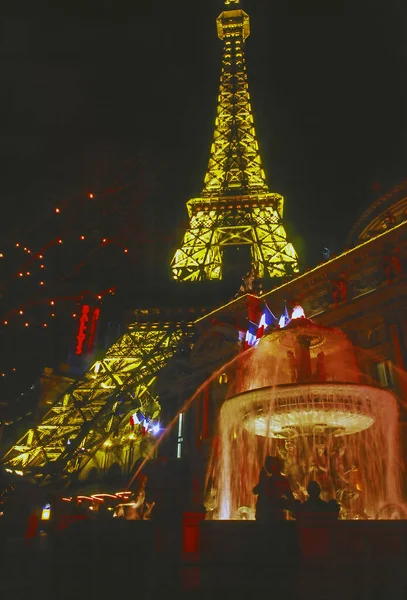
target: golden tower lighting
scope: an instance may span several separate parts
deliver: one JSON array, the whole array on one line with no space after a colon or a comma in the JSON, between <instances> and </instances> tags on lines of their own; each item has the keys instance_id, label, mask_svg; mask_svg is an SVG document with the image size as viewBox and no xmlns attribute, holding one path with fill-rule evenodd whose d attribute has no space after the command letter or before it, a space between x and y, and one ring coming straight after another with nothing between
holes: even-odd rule
<instances>
[{"instance_id":1,"label":"golden tower lighting","mask_svg":"<svg viewBox=\"0 0 407 600\"><path fill-rule=\"evenodd\" d=\"M255 133L248 89L244 53L244 42L249 34L249 16L240 9L238 0L225 0L225 9L217 19L218 34L224 44L222 70L213 142L201 197L190 200L187 205L191 223L171 264L174 278L180 281L192 281L222 278L222 250L225 245L251 245L252 263L259 276L283 276L289 266L294 273L297 269L297 256L293 247L287 240L282 221L283 197L268 191ZM38 423L27 431L1 460L9 468L34 475L42 482L74 476L84 480L93 468L106 472L111 464L118 462L129 471L141 454L142 435L129 426L129 417L138 409L155 420L160 414L160 405L154 393L154 384L160 372L175 355L181 341L189 338L193 331L193 322L185 319L158 314L154 309L135 311L138 315L125 333L67 390L60 396Z\"/></svg>"},{"instance_id":2,"label":"golden tower lighting","mask_svg":"<svg viewBox=\"0 0 407 600\"><path fill-rule=\"evenodd\" d=\"M39 423L27 431L2 459L2 463L12 469L18 469L36 476L42 484L51 480L68 478L73 474L84 478L92 467L107 469L109 459L124 464L128 459L129 445L137 446L140 442L140 431L135 435L129 424L129 416L139 409L148 417L158 418L161 408L157 397L153 395L153 388L159 372L174 355L183 336L191 329L191 325L172 322L155 321L150 317L150 322L136 322L130 325L127 331L110 347L102 358L93 363L80 379L61 395Z\"/></svg>"},{"instance_id":3,"label":"golden tower lighting","mask_svg":"<svg viewBox=\"0 0 407 600\"><path fill-rule=\"evenodd\" d=\"M173 278L178 281L218 280L223 278L223 250L225 246L249 245L251 249L251 265L259 277L278 277L298 272L298 259L293 245L289 243L282 223L284 198L280 195L269 191L257 141L249 93L244 50L245 42L250 33L250 17L241 9L239 0L225 0L225 9L217 19L218 36L223 42L223 56L213 140L201 197L190 199L187 203L189 226L184 235L180 248L176 251L171 263Z\"/></svg>"}]
</instances>

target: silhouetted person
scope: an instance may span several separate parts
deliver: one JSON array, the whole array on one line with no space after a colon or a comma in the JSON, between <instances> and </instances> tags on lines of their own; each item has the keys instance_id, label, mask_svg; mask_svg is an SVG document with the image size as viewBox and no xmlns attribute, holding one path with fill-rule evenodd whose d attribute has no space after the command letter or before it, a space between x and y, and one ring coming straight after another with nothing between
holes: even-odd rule
<instances>
[{"instance_id":1,"label":"silhouetted person","mask_svg":"<svg viewBox=\"0 0 407 600\"><path fill-rule=\"evenodd\" d=\"M326 502L320 498L321 488L319 484L315 480L311 480L308 484L307 489L309 497L303 504L296 503L295 512L299 537L299 542L302 558L306 560L313 560L317 559L320 566L326 568L327 564L323 561L331 559L333 550L332 543L331 527L338 517L339 509L339 504L334 500Z\"/></svg>"},{"instance_id":2,"label":"silhouetted person","mask_svg":"<svg viewBox=\"0 0 407 600\"><path fill-rule=\"evenodd\" d=\"M265 463L260 473L258 484L253 489L253 493L258 495L256 506L256 521L268 522L284 520L284 510L292 508L294 498L288 481L286 477L282 475L280 463L278 457L266 456Z\"/></svg>"},{"instance_id":3,"label":"silhouetted person","mask_svg":"<svg viewBox=\"0 0 407 600\"><path fill-rule=\"evenodd\" d=\"M338 514L340 509L339 505L335 500L325 501L320 498L321 488L317 481L312 480L308 483L307 490L309 497L305 502L296 506L296 513L321 513L328 514L326 513Z\"/></svg>"}]
</instances>

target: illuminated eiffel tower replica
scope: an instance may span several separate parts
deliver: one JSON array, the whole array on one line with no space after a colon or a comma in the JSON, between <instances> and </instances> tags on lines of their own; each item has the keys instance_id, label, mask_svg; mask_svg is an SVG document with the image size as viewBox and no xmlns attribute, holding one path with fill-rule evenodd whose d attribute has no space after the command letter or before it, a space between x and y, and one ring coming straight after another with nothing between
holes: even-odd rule
<instances>
[{"instance_id":1,"label":"illuminated eiffel tower replica","mask_svg":"<svg viewBox=\"0 0 407 600\"><path fill-rule=\"evenodd\" d=\"M115 466L125 474L131 473L137 460L149 453L149 444L160 417L162 399L157 397L155 383L165 368L177 354L184 342L191 347L196 314L151 309L134 311L134 320L100 360L96 360L78 381L60 395L39 423L27 432L4 456L2 462L6 468L33 475L41 483L90 479L92 474L104 474ZM248 89L244 51L244 43L249 34L249 17L239 6L239 0L225 0L225 9L217 19L218 34L224 44L221 78L213 142L201 197L188 200L187 205L190 221L181 245L171 262L173 278L180 283L222 279L224 275L222 260L226 246L250 246L251 267L258 277L280 277L297 272L297 254L288 241L282 224L283 196L268 191L255 133Z\"/></svg>"},{"instance_id":2,"label":"illuminated eiffel tower replica","mask_svg":"<svg viewBox=\"0 0 407 600\"><path fill-rule=\"evenodd\" d=\"M239 8L240 0L225 0L225 10L217 19L218 36L224 44L215 128L208 166L201 197L191 199L186 203L190 221L181 245L172 259L171 266L174 279L180 281L220 280L225 276L224 251L227 246L249 246L251 268L258 278L281 277L298 272L297 256L292 244L288 242L282 222L284 199L280 194L269 192L256 137L248 87L244 46L250 31L249 16Z\"/></svg>"}]
</instances>

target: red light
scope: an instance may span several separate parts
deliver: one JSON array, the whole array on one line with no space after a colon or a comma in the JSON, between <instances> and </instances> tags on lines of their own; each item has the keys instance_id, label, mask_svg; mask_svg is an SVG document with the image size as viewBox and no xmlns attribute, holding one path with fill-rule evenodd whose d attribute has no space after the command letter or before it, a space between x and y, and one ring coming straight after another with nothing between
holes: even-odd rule
<instances>
[{"instance_id":1,"label":"red light","mask_svg":"<svg viewBox=\"0 0 407 600\"><path fill-rule=\"evenodd\" d=\"M42 264L41 263L40 268L44 268L44 265Z\"/></svg>"},{"instance_id":2,"label":"red light","mask_svg":"<svg viewBox=\"0 0 407 600\"><path fill-rule=\"evenodd\" d=\"M19 273L19 276L22 277L23 277L23 273Z\"/></svg>"},{"instance_id":3,"label":"red light","mask_svg":"<svg viewBox=\"0 0 407 600\"><path fill-rule=\"evenodd\" d=\"M97 296L98 299L102 299L102 296L100 295Z\"/></svg>"},{"instance_id":4,"label":"red light","mask_svg":"<svg viewBox=\"0 0 407 600\"><path fill-rule=\"evenodd\" d=\"M20 309L19 314L22 315L23 313L22 309L21 311Z\"/></svg>"},{"instance_id":5,"label":"red light","mask_svg":"<svg viewBox=\"0 0 407 600\"><path fill-rule=\"evenodd\" d=\"M29 324L27 321L25 324L25 327L28 327L29 325Z\"/></svg>"},{"instance_id":6,"label":"red light","mask_svg":"<svg viewBox=\"0 0 407 600\"><path fill-rule=\"evenodd\" d=\"M52 301L51 300L50 305L54 305L55 303L56 302Z\"/></svg>"},{"instance_id":7,"label":"red light","mask_svg":"<svg viewBox=\"0 0 407 600\"><path fill-rule=\"evenodd\" d=\"M89 319L89 313L90 309L89 305L82 305L82 313L80 319L78 332L77 336L76 355L81 355L83 352L83 345L86 338L87 330Z\"/></svg>"},{"instance_id":8,"label":"red light","mask_svg":"<svg viewBox=\"0 0 407 600\"><path fill-rule=\"evenodd\" d=\"M100 315L100 310L99 308L95 308L92 315L91 324L89 335L88 344L88 351L92 351L93 347L95 334L97 325L98 319Z\"/></svg>"},{"instance_id":9,"label":"red light","mask_svg":"<svg viewBox=\"0 0 407 600\"><path fill-rule=\"evenodd\" d=\"M30 253L31 253L31 250L28 249L27 252Z\"/></svg>"},{"instance_id":10,"label":"red light","mask_svg":"<svg viewBox=\"0 0 407 600\"><path fill-rule=\"evenodd\" d=\"M124 253L128 253L128 249L124 249Z\"/></svg>"},{"instance_id":11,"label":"red light","mask_svg":"<svg viewBox=\"0 0 407 600\"><path fill-rule=\"evenodd\" d=\"M42 281L41 280L40 285L44 285L44 281Z\"/></svg>"},{"instance_id":12,"label":"red light","mask_svg":"<svg viewBox=\"0 0 407 600\"><path fill-rule=\"evenodd\" d=\"M89 193L88 195L90 199L93 199L94 197L93 193Z\"/></svg>"},{"instance_id":13,"label":"red light","mask_svg":"<svg viewBox=\"0 0 407 600\"><path fill-rule=\"evenodd\" d=\"M103 238L102 241L102 243L105 243L107 241L106 238Z\"/></svg>"},{"instance_id":14,"label":"red light","mask_svg":"<svg viewBox=\"0 0 407 600\"><path fill-rule=\"evenodd\" d=\"M59 244L62 244L63 242L62 238L61 240L60 238L58 241Z\"/></svg>"},{"instance_id":15,"label":"red light","mask_svg":"<svg viewBox=\"0 0 407 600\"><path fill-rule=\"evenodd\" d=\"M38 255L38 258L42 259L43 257L43 255Z\"/></svg>"},{"instance_id":16,"label":"red light","mask_svg":"<svg viewBox=\"0 0 407 600\"><path fill-rule=\"evenodd\" d=\"M45 323L44 322L43 327L47 327L47 324Z\"/></svg>"},{"instance_id":17,"label":"red light","mask_svg":"<svg viewBox=\"0 0 407 600\"><path fill-rule=\"evenodd\" d=\"M60 212L60 209L59 208L55 208L55 212L58 213Z\"/></svg>"},{"instance_id":18,"label":"red light","mask_svg":"<svg viewBox=\"0 0 407 600\"><path fill-rule=\"evenodd\" d=\"M85 236L81 235L80 238L82 240L86 239L85 238Z\"/></svg>"},{"instance_id":19,"label":"red light","mask_svg":"<svg viewBox=\"0 0 407 600\"><path fill-rule=\"evenodd\" d=\"M16 371L16 368L13 368L12 371Z\"/></svg>"},{"instance_id":20,"label":"red light","mask_svg":"<svg viewBox=\"0 0 407 600\"><path fill-rule=\"evenodd\" d=\"M72 315L73 318L76 318L77 316L76 312L75 314L74 312Z\"/></svg>"}]
</instances>

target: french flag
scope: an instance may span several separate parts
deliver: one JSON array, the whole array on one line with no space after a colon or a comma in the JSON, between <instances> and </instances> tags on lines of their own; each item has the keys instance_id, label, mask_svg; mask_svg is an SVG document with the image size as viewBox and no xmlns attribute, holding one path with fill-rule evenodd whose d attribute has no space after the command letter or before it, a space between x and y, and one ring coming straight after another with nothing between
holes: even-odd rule
<instances>
[{"instance_id":1,"label":"french flag","mask_svg":"<svg viewBox=\"0 0 407 600\"><path fill-rule=\"evenodd\" d=\"M264 310L261 317L258 327L256 335L257 339L259 339L262 337L269 326L279 321L266 304L265 305Z\"/></svg>"},{"instance_id":2,"label":"french flag","mask_svg":"<svg viewBox=\"0 0 407 600\"><path fill-rule=\"evenodd\" d=\"M241 342L245 341L246 337L247 330L238 328L238 336L239 342Z\"/></svg>"},{"instance_id":3,"label":"french flag","mask_svg":"<svg viewBox=\"0 0 407 600\"><path fill-rule=\"evenodd\" d=\"M280 328L284 328L290 321L291 320L289 316L286 304L285 303L283 313L280 318L279 321L279 326Z\"/></svg>"},{"instance_id":4,"label":"french flag","mask_svg":"<svg viewBox=\"0 0 407 600\"><path fill-rule=\"evenodd\" d=\"M248 349L249 347L256 346L259 340L257 339L256 334L257 336L258 325L254 323L255 322L249 320L249 325L245 338L245 349Z\"/></svg>"}]
</instances>

